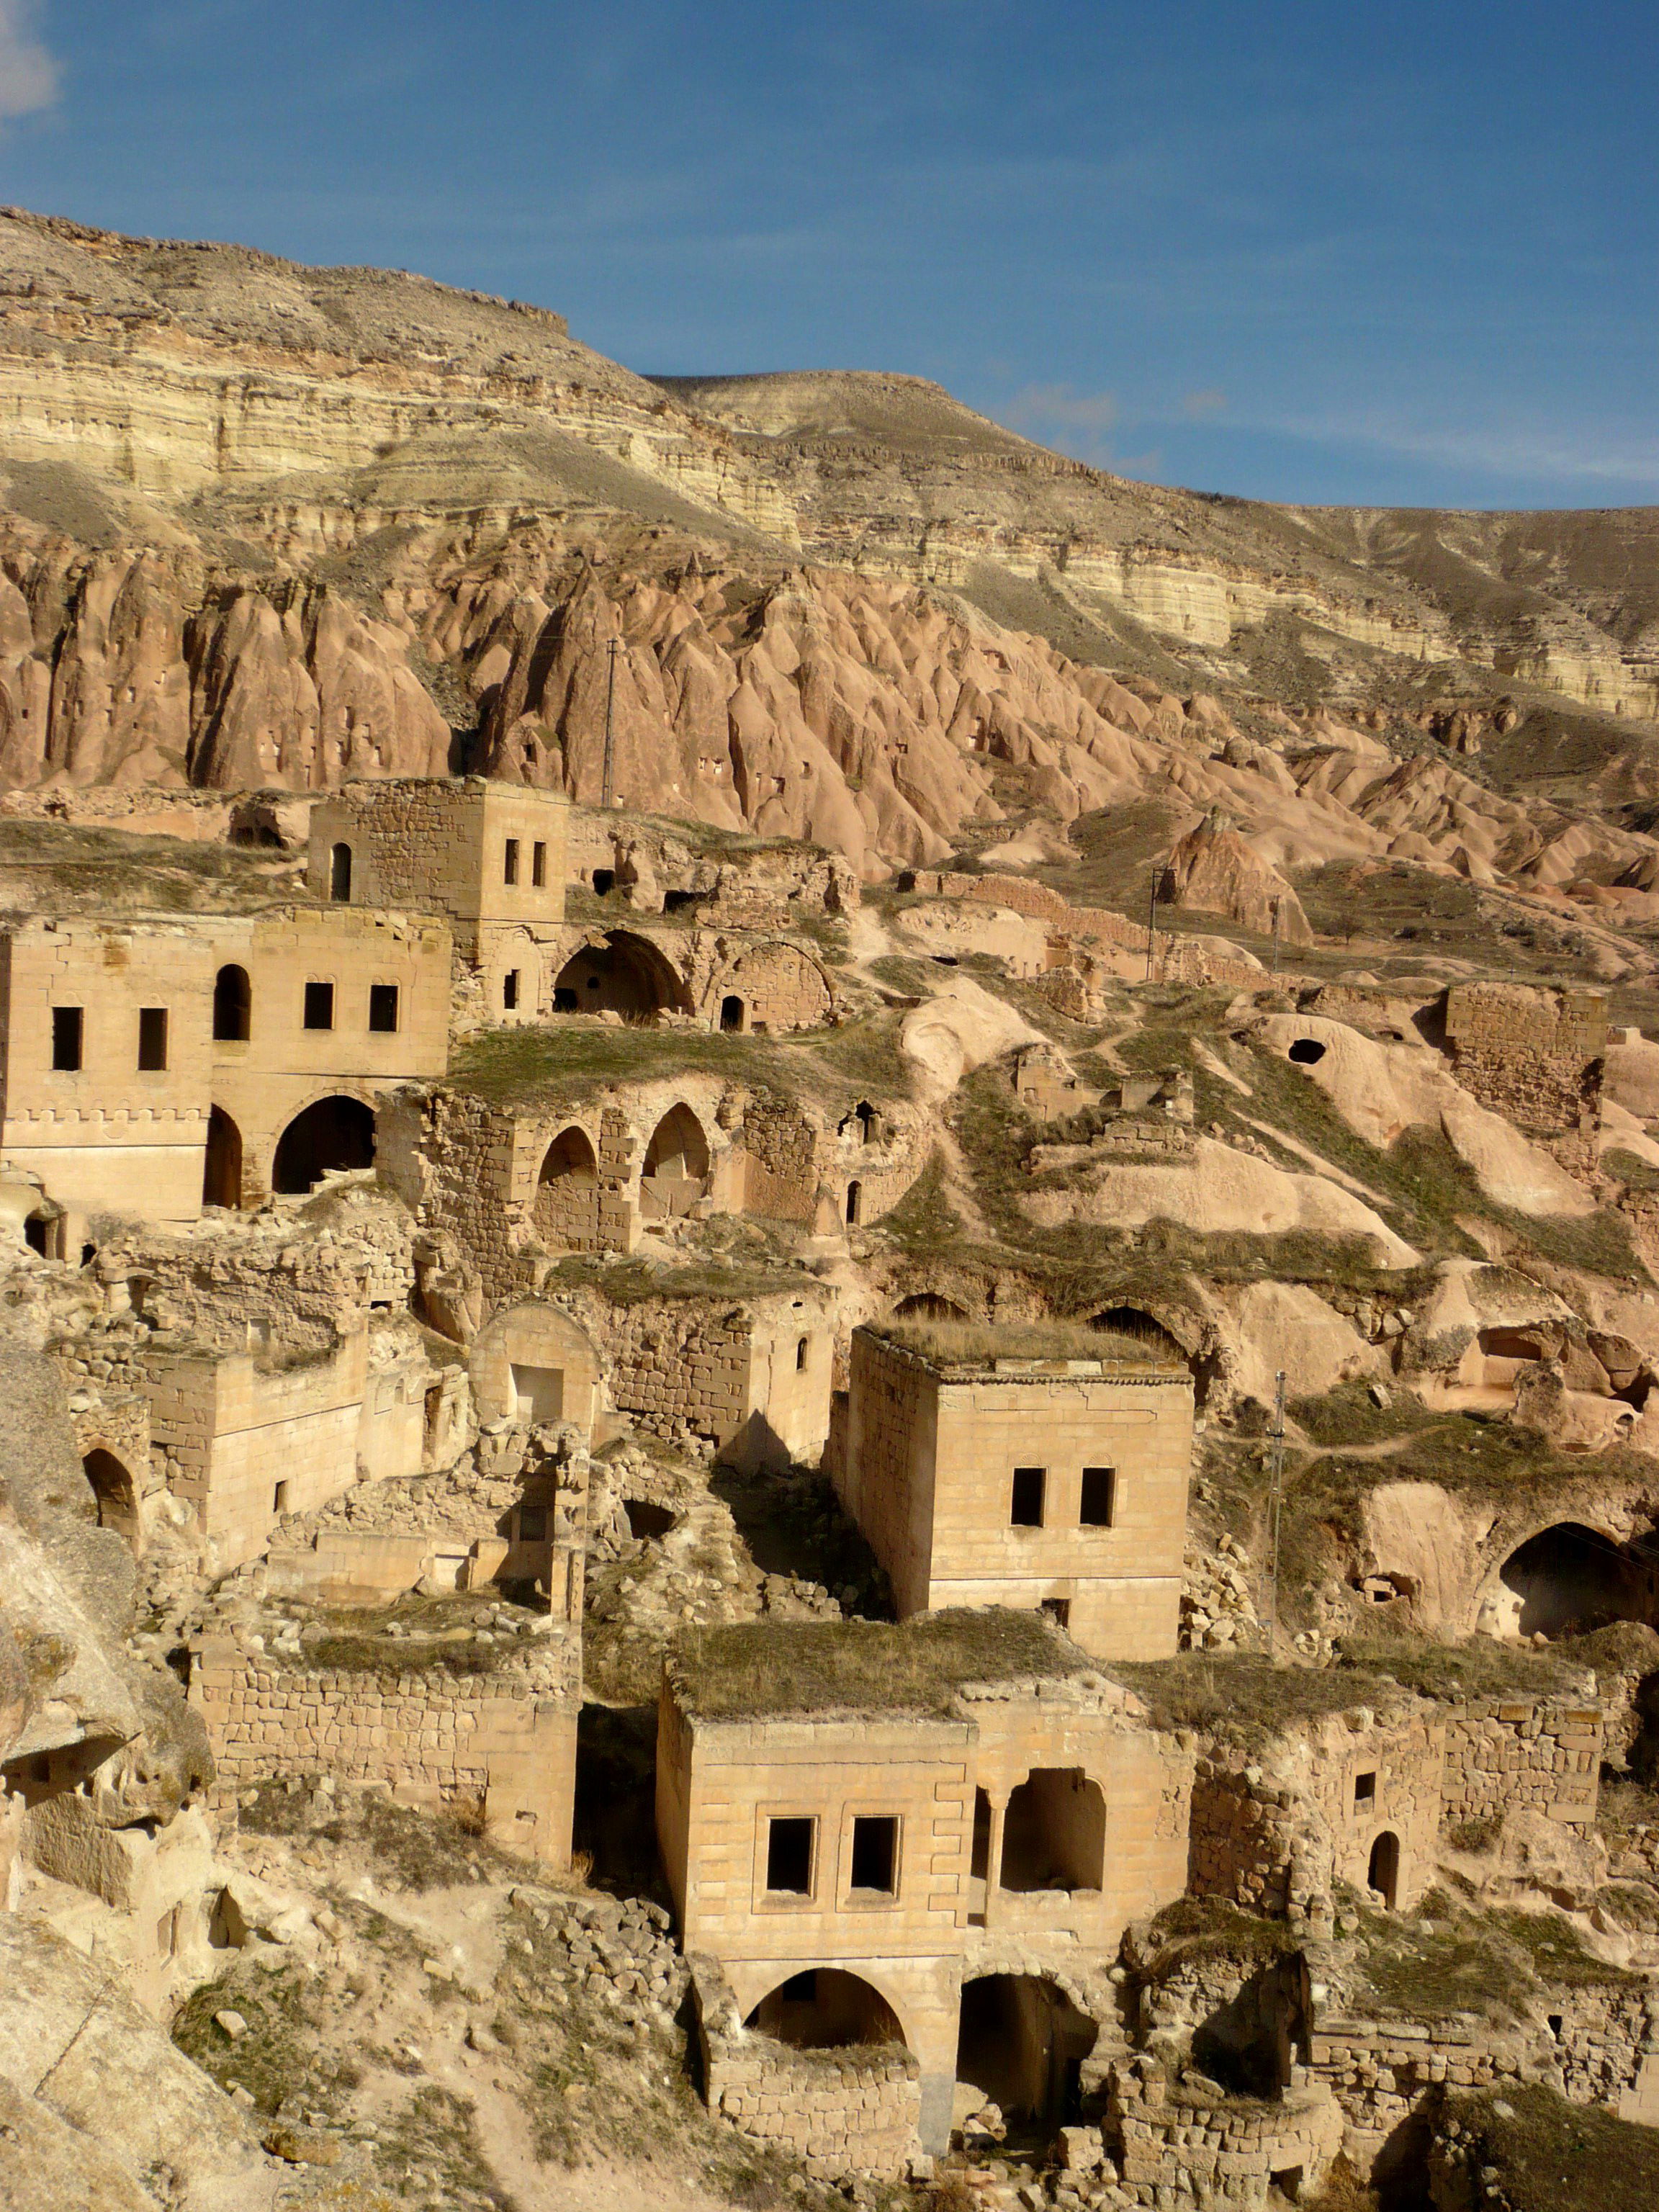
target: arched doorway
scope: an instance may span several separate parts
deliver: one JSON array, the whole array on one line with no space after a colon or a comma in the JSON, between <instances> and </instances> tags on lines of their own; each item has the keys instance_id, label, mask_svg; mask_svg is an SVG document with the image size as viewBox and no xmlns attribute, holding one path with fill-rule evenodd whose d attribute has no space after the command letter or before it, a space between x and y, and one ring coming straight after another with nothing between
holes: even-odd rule
<instances>
[{"instance_id":1,"label":"arched doorway","mask_svg":"<svg viewBox=\"0 0 1659 2212\"><path fill-rule=\"evenodd\" d=\"M741 1032L744 1026L745 1014L744 1003L741 997L734 994L729 994L722 999L720 1017L720 1027L722 1031L729 1033Z\"/></svg>"},{"instance_id":2,"label":"arched doorway","mask_svg":"<svg viewBox=\"0 0 1659 2212\"><path fill-rule=\"evenodd\" d=\"M817 1968L794 1973L763 1998L747 2017L744 2026L798 2049L832 2049L868 2045L905 2044L903 2028L891 2006L872 1985L856 1975L835 1968Z\"/></svg>"},{"instance_id":3,"label":"arched doorway","mask_svg":"<svg viewBox=\"0 0 1659 2212\"><path fill-rule=\"evenodd\" d=\"M553 1009L555 1013L615 1012L627 1019L640 1019L665 1008L690 1011L685 993L668 961L650 941L625 932L611 932L604 942L583 946L561 969L554 981Z\"/></svg>"},{"instance_id":4,"label":"arched doorway","mask_svg":"<svg viewBox=\"0 0 1659 2212\"><path fill-rule=\"evenodd\" d=\"M892 1317L901 1319L912 1318L945 1322L965 1322L970 1318L966 1310L950 1298L936 1292L922 1291L905 1297L894 1308Z\"/></svg>"},{"instance_id":5,"label":"arched doorway","mask_svg":"<svg viewBox=\"0 0 1659 2212\"><path fill-rule=\"evenodd\" d=\"M218 969L214 988L212 1036L215 1042L246 1042L251 1035L252 986L246 970L237 963L228 963Z\"/></svg>"},{"instance_id":6,"label":"arched doorway","mask_svg":"<svg viewBox=\"0 0 1659 2212\"><path fill-rule=\"evenodd\" d=\"M347 842L337 842L331 850L329 879L331 902L349 902L351 897L353 871L352 848Z\"/></svg>"},{"instance_id":7,"label":"arched doorway","mask_svg":"<svg viewBox=\"0 0 1659 2212\"><path fill-rule=\"evenodd\" d=\"M856 1179L848 1184L845 1200L845 1218L848 1225L859 1225L862 1219L863 1194L861 1182Z\"/></svg>"},{"instance_id":8,"label":"arched doorway","mask_svg":"<svg viewBox=\"0 0 1659 2212\"><path fill-rule=\"evenodd\" d=\"M1502 1583L1519 1600L1518 1632L1523 1638L1540 1633L1552 1638L1571 1632L1587 1632L1620 1619L1647 1620L1646 1574L1614 1539L1583 1523L1564 1522L1541 1531L1520 1546L1505 1562L1499 1575Z\"/></svg>"},{"instance_id":9,"label":"arched doorway","mask_svg":"<svg viewBox=\"0 0 1659 2212\"><path fill-rule=\"evenodd\" d=\"M374 1165L375 1156L375 1119L373 1110L361 1101L346 1096L333 1096L313 1102L290 1122L279 1140L273 1165L272 1188L278 1194L302 1194L311 1190L327 1171L365 1170Z\"/></svg>"},{"instance_id":10,"label":"arched doorway","mask_svg":"<svg viewBox=\"0 0 1659 2212\"><path fill-rule=\"evenodd\" d=\"M240 1133L233 1119L216 1105L210 1109L204 1154L203 1204L233 1210L240 1209L242 1195L243 1146Z\"/></svg>"},{"instance_id":11,"label":"arched doorway","mask_svg":"<svg viewBox=\"0 0 1659 2212\"><path fill-rule=\"evenodd\" d=\"M683 1102L671 1108L656 1127L647 1146L641 1173L641 1214L647 1218L668 1218L683 1215L704 1193L711 1164L708 1142L696 1115Z\"/></svg>"},{"instance_id":12,"label":"arched doorway","mask_svg":"<svg viewBox=\"0 0 1659 2212\"><path fill-rule=\"evenodd\" d=\"M1367 1879L1369 1889L1381 1896L1385 1910L1395 1911L1397 1905L1400 1865L1400 1844L1398 1836L1393 1832L1385 1830L1378 1834L1372 1845L1369 1860Z\"/></svg>"},{"instance_id":13,"label":"arched doorway","mask_svg":"<svg viewBox=\"0 0 1659 2212\"><path fill-rule=\"evenodd\" d=\"M136 1488L130 1470L112 1454L100 1446L85 1455L82 1464L96 1503L98 1525L118 1532L136 1554L141 1548L141 1525Z\"/></svg>"},{"instance_id":14,"label":"arched doorway","mask_svg":"<svg viewBox=\"0 0 1659 2212\"><path fill-rule=\"evenodd\" d=\"M1005 1816L1000 1887L1012 1892L1099 1890L1103 1880L1105 1810L1103 1790L1079 1769L1035 1769L1011 1795Z\"/></svg>"},{"instance_id":15,"label":"arched doorway","mask_svg":"<svg viewBox=\"0 0 1659 2212\"><path fill-rule=\"evenodd\" d=\"M1097 2042L1097 2027L1054 1981L1030 1975L1001 1974L978 1978L963 1984L956 2078L973 2085L999 2106L1014 2130L1047 2137L1080 2114L1080 2069Z\"/></svg>"},{"instance_id":16,"label":"arched doorway","mask_svg":"<svg viewBox=\"0 0 1659 2212\"><path fill-rule=\"evenodd\" d=\"M1122 1304L1105 1310L1091 1317L1090 1328L1130 1340L1150 1354L1175 1364L1188 1364L1188 1352L1174 1334L1145 1309Z\"/></svg>"},{"instance_id":17,"label":"arched doorway","mask_svg":"<svg viewBox=\"0 0 1659 2212\"><path fill-rule=\"evenodd\" d=\"M592 1249L599 1237L599 1180L597 1158L591 1140L581 1128L574 1126L557 1135L550 1145L541 1164L532 1216L545 1243L575 1249Z\"/></svg>"}]
</instances>

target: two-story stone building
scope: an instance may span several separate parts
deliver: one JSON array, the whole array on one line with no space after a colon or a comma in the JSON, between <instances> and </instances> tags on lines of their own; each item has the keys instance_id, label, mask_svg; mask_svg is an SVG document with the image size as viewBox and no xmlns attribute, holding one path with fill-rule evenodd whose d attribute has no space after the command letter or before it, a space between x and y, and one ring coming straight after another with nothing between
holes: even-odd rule
<instances>
[{"instance_id":1,"label":"two-story stone building","mask_svg":"<svg viewBox=\"0 0 1659 2212\"><path fill-rule=\"evenodd\" d=\"M1181 1894L1185 1884L1191 1755L1152 1729L1133 1694L1104 1679L1051 1622L1030 1612L947 1613L908 1624L758 1624L705 1631L686 1640L667 1668L659 1715L656 1803L659 1843L687 1956L713 1962L702 1980L714 2102L721 2069L744 2063L739 2024L795 2051L882 2045L907 2052L913 2065L884 2071L891 2127L944 2148L958 2075L1040 2118L1062 2118L1097 2037L1087 2004L1091 1962L1115 1946L1127 1923ZM740 2094L734 2117L812 2155L836 2158L835 2120L744 2111Z\"/></svg>"}]
</instances>

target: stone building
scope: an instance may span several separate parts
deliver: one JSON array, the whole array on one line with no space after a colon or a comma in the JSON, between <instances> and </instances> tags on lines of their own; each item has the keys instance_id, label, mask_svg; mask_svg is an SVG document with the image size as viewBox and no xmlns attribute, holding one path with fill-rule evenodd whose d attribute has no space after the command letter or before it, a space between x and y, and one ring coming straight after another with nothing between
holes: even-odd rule
<instances>
[{"instance_id":1,"label":"stone building","mask_svg":"<svg viewBox=\"0 0 1659 2212\"><path fill-rule=\"evenodd\" d=\"M739 2023L761 2069L791 2070L791 2052L884 2045L908 2052L915 2072L879 2066L884 2127L891 2132L902 2101L925 2148L945 2147L958 2074L1040 2122L1065 2118L1096 2041L1097 2020L1078 2005L1094 1960L1114 1947L1128 1921L1179 1895L1184 1884L1190 1756L1151 1729L1135 1697L1103 1678L1053 1625L1028 1614L950 1613L896 1628L869 1623L757 1625L706 1631L687 1640L667 1668L660 1709L657 1771L658 1836L685 1949L702 1998L705 2040L717 2029L722 2065L735 2064ZM744 2126L820 2158L858 2165L861 2082L856 2069L842 2075L842 2103L807 2113L773 2097L726 2105Z\"/></svg>"},{"instance_id":2,"label":"stone building","mask_svg":"<svg viewBox=\"0 0 1659 2212\"><path fill-rule=\"evenodd\" d=\"M1590 1166L1594 1163L1607 1042L1607 994L1584 990L1552 990L1496 981L1452 984L1445 994L1444 1039L1458 1081L1484 1104L1531 1135L1565 1143L1568 1164Z\"/></svg>"},{"instance_id":3,"label":"stone building","mask_svg":"<svg viewBox=\"0 0 1659 2212\"><path fill-rule=\"evenodd\" d=\"M1010 1336L896 1321L854 1332L844 1423L831 1459L839 1496L889 1573L901 1618L952 1605L1040 1607L1101 1658L1157 1659L1176 1650L1193 1419L1193 1380L1187 1369L1146 1358L1080 1356L1075 1331L1057 1334L1046 1357L1040 1331Z\"/></svg>"},{"instance_id":4,"label":"stone building","mask_svg":"<svg viewBox=\"0 0 1659 2212\"><path fill-rule=\"evenodd\" d=\"M450 948L443 924L394 913L342 913L293 907L252 917L19 922L0 938L0 988L5 1002L0 1170L40 1185L40 1200L25 1231L50 1256L78 1258L91 1216L106 1213L162 1222L194 1221L204 1205L257 1205L270 1192L304 1193L329 1169L370 1166L375 1155L375 1100L391 1085L441 1073L447 1053Z\"/></svg>"},{"instance_id":5,"label":"stone building","mask_svg":"<svg viewBox=\"0 0 1659 2212\"><path fill-rule=\"evenodd\" d=\"M470 777L464 779L375 779L351 782L315 804L310 819L307 879L313 896L336 905L404 907L446 917L460 959L483 979L488 1019L501 1023L537 1017L541 947L565 920L568 803L553 793Z\"/></svg>"}]
</instances>

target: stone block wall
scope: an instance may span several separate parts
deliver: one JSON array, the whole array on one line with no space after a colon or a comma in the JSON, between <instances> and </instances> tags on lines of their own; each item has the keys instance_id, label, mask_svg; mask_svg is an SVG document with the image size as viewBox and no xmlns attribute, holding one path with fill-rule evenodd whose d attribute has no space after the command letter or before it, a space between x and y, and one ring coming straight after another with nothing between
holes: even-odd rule
<instances>
[{"instance_id":1,"label":"stone block wall","mask_svg":"<svg viewBox=\"0 0 1659 2212\"><path fill-rule=\"evenodd\" d=\"M1337 2101L1349 2133L1350 2152L1364 2173L1381 2146L1411 2115L1431 2089L1440 2085L1468 2089L1535 2077L1541 2053L1536 2033L1498 2031L1488 2023L1477 2027L1449 2021L1420 2022L1395 2018L1382 2021L1334 2016L1320 2021L1310 2039L1309 2073L1326 2085Z\"/></svg>"},{"instance_id":2,"label":"stone block wall","mask_svg":"<svg viewBox=\"0 0 1659 2212\"><path fill-rule=\"evenodd\" d=\"M813 958L794 945L775 939L762 939L737 945L724 944L725 960L701 1000L700 1009L713 1026L731 1025L722 1012L728 999L738 1000L738 1026L744 1032L781 1034L822 1025L830 1016L835 995L824 971Z\"/></svg>"},{"instance_id":3,"label":"stone block wall","mask_svg":"<svg viewBox=\"0 0 1659 2212\"><path fill-rule=\"evenodd\" d=\"M1452 985L1446 999L1446 1039L1459 1082L1484 1103L1529 1133L1591 1140L1598 1129L1607 1027L1606 994L1584 991L1552 991L1493 981Z\"/></svg>"},{"instance_id":4,"label":"stone block wall","mask_svg":"<svg viewBox=\"0 0 1659 2212\"><path fill-rule=\"evenodd\" d=\"M189 1698L204 1717L223 1790L232 1794L265 1777L331 1773L341 1779L386 1782L404 1802L466 1809L481 1805L489 1836L502 1847L562 1869L568 1865L574 1805L576 1726L580 1701L580 1632L560 1624L531 1656L511 1656L485 1674L452 1674L441 1666L316 1670L289 1666L228 1638L209 1638L192 1649Z\"/></svg>"},{"instance_id":5,"label":"stone block wall","mask_svg":"<svg viewBox=\"0 0 1659 2212\"><path fill-rule=\"evenodd\" d=\"M1525 1808L1542 1813L1581 1834L1595 1826L1606 1718L1600 1706L1487 1698L1456 1707L1447 1716L1441 1796L1443 1820L1447 1824Z\"/></svg>"},{"instance_id":6,"label":"stone block wall","mask_svg":"<svg viewBox=\"0 0 1659 2212\"><path fill-rule=\"evenodd\" d=\"M1107 2110L1101 2134L1115 2145L1121 2190L1130 2203L1163 2208L1182 2202L1249 2208L1267 2206L1275 2179L1285 2178L1290 2197L1315 2190L1341 2146L1343 2113L1325 2085L1299 2070L1280 2101L1231 2096L1196 2075L1172 2082L1158 2059L1142 2057L1119 2062L1109 2069Z\"/></svg>"}]
</instances>

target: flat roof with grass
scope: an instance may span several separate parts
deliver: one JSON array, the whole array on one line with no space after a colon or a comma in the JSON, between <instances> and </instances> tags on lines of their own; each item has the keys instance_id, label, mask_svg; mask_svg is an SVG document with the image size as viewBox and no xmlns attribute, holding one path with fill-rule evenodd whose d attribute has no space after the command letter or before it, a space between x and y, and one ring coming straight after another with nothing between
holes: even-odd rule
<instances>
[{"instance_id":1,"label":"flat roof with grass","mask_svg":"<svg viewBox=\"0 0 1659 2212\"><path fill-rule=\"evenodd\" d=\"M903 1353L939 1375L988 1374L998 1378L1047 1377L1058 1374L1088 1378L1132 1370L1138 1378L1191 1380L1186 1366L1157 1356L1138 1340L1069 1322L1052 1321L1000 1324L906 1318L864 1323L860 1333Z\"/></svg>"},{"instance_id":2,"label":"flat roof with grass","mask_svg":"<svg viewBox=\"0 0 1659 2212\"><path fill-rule=\"evenodd\" d=\"M1059 1681L1097 1675L1096 1664L1038 1612L989 1608L946 1610L899 1626L870 1622L752 1622L696 1630L679 1641L668 1661L668 1679L677 1705L692 1719L712 1721L894 1713L947 1717L964 1685L1032 1679Z\"/></svg>"}]
</instances>

